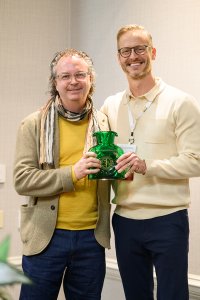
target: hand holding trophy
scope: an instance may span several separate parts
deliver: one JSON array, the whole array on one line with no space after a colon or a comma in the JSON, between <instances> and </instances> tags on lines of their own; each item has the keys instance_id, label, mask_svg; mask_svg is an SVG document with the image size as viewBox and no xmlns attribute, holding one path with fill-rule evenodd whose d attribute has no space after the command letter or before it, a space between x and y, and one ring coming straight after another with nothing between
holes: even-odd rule
<instances>
[{"instance_id":1,"label":"hand holding trophy","mask_svg":"<svg viewBox=\"0 0 200 300\"><path fill-rule=\"evenodd\" d=\"M127 179L125 175L127 171L125 169L124 171L119 173L115 168L117 159L121 156L124 152L122 148L114 144L114 139L117 135L117 133L113 131L97 131L92 135L96 137L97 141L97 145L89 149L89 152L93 152L97 154L97 158L101 161L101 168L99 172L94 174L89 174L88 177L90 179L107 179L114 180L112 179L122 180Z\"/></svg>"}]
</instances>

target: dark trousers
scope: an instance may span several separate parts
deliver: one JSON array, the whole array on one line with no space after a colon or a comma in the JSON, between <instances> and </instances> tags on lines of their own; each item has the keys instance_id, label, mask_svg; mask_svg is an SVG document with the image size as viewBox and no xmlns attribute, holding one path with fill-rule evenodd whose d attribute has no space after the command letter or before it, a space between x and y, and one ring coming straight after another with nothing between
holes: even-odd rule
<instances>
[{"instance_id":1,"label":"dark trousers","mask_svg":"<svg viewBox=\"0 0 200 300\"><path fill-rule=\"evenodd\" d=\"M51 241L47 248L42 253L31 256L23 256L22 266L25 274L33 281L33 285L22 285L20 297L20 300L56 300L62 283L63 283L64 292L67 300L100 300L105 274L105 251L103 247L98 244L94 236L94 230L83 230L79 231L61 230L57 229L55 232Z\"/></svg>"},{"instance_id":2,"label":"dark trousers","mask_svg":"<svg viewBox=\"0 0 200 300\"><path fill-rule=\"evenodd\" d=\"M150 219L140 220L125 218L118 215L114 214L112 219L115 238L116 251L118 264L125 294L127 300L154 300L153 292L154 288L153 271L153 267L155 267L157 282L157 300L189 300L188 283L188 248L189 232L188 215L187 210L183 210L167 215Z\"/></svg>"}]
</instances>

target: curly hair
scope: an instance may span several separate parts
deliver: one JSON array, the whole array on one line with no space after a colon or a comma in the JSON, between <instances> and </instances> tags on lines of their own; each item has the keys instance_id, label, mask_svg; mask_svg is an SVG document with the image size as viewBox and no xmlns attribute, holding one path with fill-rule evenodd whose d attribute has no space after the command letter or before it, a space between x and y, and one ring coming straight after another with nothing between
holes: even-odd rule
<instances>
[{"instance_id":1,"label":"curly hair","mask_svg":"<svg viewBox=\"0 0 200 300\"><path fill-rule=\"evenodd\" d=\"M56 53L52 61L51 60L50 68L49 87L49 92L52 98L55 99L58 94L58 91L56 90L55 79L57 75L56 72L55 68L58 62L63 56L70 57L75 56L81 58L87 63L88 67L88 71L91 77L91 85L88 96L90 99L93 94L95 89L95 72L92 59L88 56L85 52L76 50L77 49L70 49L66 49L62 51Z\"/></svg>"}]
</instances>

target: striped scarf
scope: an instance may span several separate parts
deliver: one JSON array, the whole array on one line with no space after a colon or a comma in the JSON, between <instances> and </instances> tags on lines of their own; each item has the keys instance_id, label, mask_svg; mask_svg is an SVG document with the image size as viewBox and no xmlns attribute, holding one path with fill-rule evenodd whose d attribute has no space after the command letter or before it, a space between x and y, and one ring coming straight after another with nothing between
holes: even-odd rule
<instances>
[{"instance_id":1,"label":"striped scarf","mask_svg":"<svg viewBox=\"0 0 200 300\"><path fill-rule=\"evenodd\" d=\"M55 114L57 113L65 119L72 122L76 122L82 120L88 116L89 120L86 136L85 144L84 148L83 153L87 152L95 144L95 140L93 136L93 132L101 130L100 129L97 118L97 110L93 106L92 99L87 97L86 105L81 113L74 113L65 109L62 104L60 98L57 96L55 100L51 98L47 103L42 109L41 125L40 138L40 159L39 161L40 165L46 164L50 165L54 165L54 158L53 147L54 141L55 119Z\"/></svg>"}]
</instances>

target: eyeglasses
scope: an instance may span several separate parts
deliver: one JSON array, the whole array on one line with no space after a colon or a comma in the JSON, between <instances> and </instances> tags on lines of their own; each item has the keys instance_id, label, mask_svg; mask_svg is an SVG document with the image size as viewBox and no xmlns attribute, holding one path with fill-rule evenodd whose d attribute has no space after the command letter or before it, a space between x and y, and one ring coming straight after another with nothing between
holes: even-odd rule
<instances>
[{"instance_id":1,"label":"eyeglasses","mask_svg":"<svg viewBox=\"0 0 200 300\"><path fill-rule=\"evenodd\" d=\"M135 54L139 55L143 55L146 51L147 48L151 48L150 46L146 45L137 45L139 46L129 47L124 47L118 50L118 52L122 57L127 58L131 55L131 54L133 50Z\"/></svg>"},{"instance_id":2,"label":"eyeglasses","mask_svg":"<svg viewBox=\"0 0 200 300\"><path fill-rule=\"evenodd\" d=\"M72 74L65 73L61 74L60 74L55 77L59 78L61 81L70 82L71 82L72 78L73 77L74 77L76 81L81 82L79 81L84 81L88 74L89 76L89 73L87 72L79 72L72 75Z\"/></svg>"}]
</instances>

